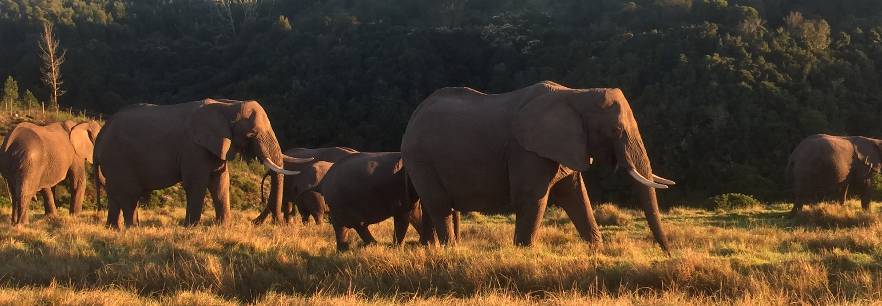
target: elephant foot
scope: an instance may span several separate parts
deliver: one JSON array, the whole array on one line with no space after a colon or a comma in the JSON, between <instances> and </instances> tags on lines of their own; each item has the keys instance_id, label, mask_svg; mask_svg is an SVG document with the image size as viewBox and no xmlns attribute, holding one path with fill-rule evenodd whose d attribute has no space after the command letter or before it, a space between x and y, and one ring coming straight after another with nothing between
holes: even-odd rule
<instances>
[{"instance_id":1,"label":"elephant foot","mask_svg":"<svg viewBox=\"0 0 882 306\"><path fill-rule=\"evenodd\" d=\"M337 251L340 252L346 252L350 250L351 248L349 244L348 243L344 244L339 244L338 242L337 247Z\"/></svg>"}]
</instances>

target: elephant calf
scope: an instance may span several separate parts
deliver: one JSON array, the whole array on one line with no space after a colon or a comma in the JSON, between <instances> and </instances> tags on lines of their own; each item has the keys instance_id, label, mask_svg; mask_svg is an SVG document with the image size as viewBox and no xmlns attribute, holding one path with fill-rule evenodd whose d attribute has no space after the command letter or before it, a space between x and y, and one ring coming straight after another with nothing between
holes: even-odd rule
<instances>
[{"instance_id":1,"label":"elephant calf","mask_svg":"<svg viewBox=\"0 0 882 306\"><path fill-rule=\"evenodd\" d=\"M70 214L80 213L85 192L86 178L85 161L92 162L95 140L102 126L94 121L79 123L64 121L42 126L27 122L18 124L4 140L0 154L0 171L6 180L12 201L12 225L28 224L28 205L39 190L43 194L45 212L48 217L56 214L53 187L70 175L72 182L72 201L70 205Z\"/></svg>"},{"instance_id":2,"label":"elephant calf","mask_svg":"<svg viewBox=\"0 0 882 306\"><path fill-rule=\"evenodd\" d=\"M318 185L326 173L335 162L358 152L354 149L343 147L328 147L315 149L297 148L286 150L284 154L300 158L314 158L314 162L303 164L285 162L283 169L302 172L297 176L286 179L283 184L282 211L286 222L291 223L295 207L300 214L304 225L308 222L309 218L313 217L315 224L320 224L328 210L327 206L322 195L316 191L311 189ZM271 212L271 206L267 205L260 215L252 223L261 224ZM273 172L267 171L263 179L272 174ZM272 189L269 197L275 196ZM263 194L261 190L261 203L263 203Z\"/></svg>"},{"instance_id":3,"label":"elephant calf","mask_svg":"<svg viewBox=\"0 0 882 306\"><path fill-rule=\"evenodd\" d=\"M354 229L365 243L375 243L376 241L368 229L368 225L378 223L392 217L394 221L394 241L397 245L403 242L409 222L420 232L421 213L416 195L406 181L406 174L402 166L400 152L366 153L362 152L354 154L334 164L324 177L318 189L325 199L330 209L330 221L334 227L338 251L349 249L348 237L350 229ZM421 241L425 242L427 238L421 235Z\"/></svg>"},{"instance_id":4,"label":"elephant calf","mask_svg":"<svg viewBox=\"0 0 882 306\"><path fill-rule=\"evenodd\" d=\"M832 194L842 205L846 201L849 187L861 193L862 209L869 210L871 191L870 184L873 172L879 173L882 156L882 140L857 136L846 137L817 134L808 137L799 143L790 156L788 164L788 174L791 179L794 197L794 206L790 214L796 214L804 204L817 202Z\"/></svg>"}]
</instances>

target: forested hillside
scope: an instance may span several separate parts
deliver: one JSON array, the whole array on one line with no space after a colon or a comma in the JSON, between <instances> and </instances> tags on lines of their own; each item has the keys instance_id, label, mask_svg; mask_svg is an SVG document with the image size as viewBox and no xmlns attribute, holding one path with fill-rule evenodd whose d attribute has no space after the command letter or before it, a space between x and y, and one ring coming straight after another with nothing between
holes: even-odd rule
<instances>
[{"instance_id":1,"label":"forested hillside","mask_svg":"<svg viewBox=\"0 0 882 306\"><path fill-rule=\"evenodd\" d=\"M679 182L676 188L660 193L665 204L727 192L743 192L774 200L786 195L784 169L789 152L800 139L814 133L850 134L882 137L882 0L634 0L397 0L181 0L0 0L0 77L13 76L23 93L28 88L42 101L48 96L40 81L37 43L43 19L54 23L61 46L69 51L61 72L67 92L60 100L62 106L110 114L126 104L145 102L165 104L210 97L257 99L265 105L284 146L346 145L363 150L397 150L408 117L417 104L435 89L446 86L467 86L488 92L508 91L543 80L552 80L571 87L622 87L635 112L656 171ZM619 184L605 179L592 190L593 196L614 201L618 194L597 192ZM594 171L594 181L606 171Z\"/></svg>"}]
</instances>

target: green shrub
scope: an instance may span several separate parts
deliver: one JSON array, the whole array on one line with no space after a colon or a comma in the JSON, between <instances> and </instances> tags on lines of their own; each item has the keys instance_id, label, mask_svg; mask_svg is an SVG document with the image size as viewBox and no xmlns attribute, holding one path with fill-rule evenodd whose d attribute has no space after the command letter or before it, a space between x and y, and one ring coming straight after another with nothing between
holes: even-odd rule
<instances>
[{"instance_id":1,"label":"green shrub","mask_svg":"<svg viewBox=\"0 0 882 306\"><path fill-rule=\"evenodd\" d=\"M738 193L726 193L710 197L705 200L704 207L711 210L727 210L748 208L752 208L760 205L761 203L750 195Z\"/></svg>"}]
</instances>

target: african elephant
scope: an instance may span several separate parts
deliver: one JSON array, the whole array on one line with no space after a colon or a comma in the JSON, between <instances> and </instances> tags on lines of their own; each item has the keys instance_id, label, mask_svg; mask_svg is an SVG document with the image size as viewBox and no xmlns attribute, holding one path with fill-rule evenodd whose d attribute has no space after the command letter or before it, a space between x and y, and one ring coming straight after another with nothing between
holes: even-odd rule
<instances>
[{"instance_id":1,"label":"african elephant","mask_svg":"<svg viewBox=\"0 0 882 306\"><path fill-rule=\"evenodd\" d=\"M322 195L312 188L318 186L327 171L332 167L332 163L318 160L310 163L304 163L298 164L286 163L284 167L287 170L291 170L301 172L296 176L289 178L284 181L282 210L286 223L292 222L295 201L297 202L296 206L301 216L303 225L308 223L311 216L316 224L321 224L325 214L329 211ZM254 224L260 224L269 215L271 210L269 206L266 206L260 216L255 219ZM266 173L261 182L261 203L263 203L263 183L271 173ZM274 196L271 191L270 197Z\"/></svg>"},{"instance_id":2,"label":"african elephant","mask_svg":"<svg viewBox=\"0 0 882 306\"><path fill-rule=\"evenodd\" d=\"M301 164L285 163L284 168L288 170L302 171L300 175L285 180L282 204L282 209L286 222L291 222L295 205L300 215L304 224L308 223L308 218L312 216L316 224L321 224L324 215L328 210L323 197L318 192L311 189L319 183L333 163L359 151L345 147L328 147L315 149L299 148L293 148L283 152L287 155L302 158L315 158L314 163ZM272 207L266 206L260 215L252 221L256 224L261 224L270 213ZM273 173L268 170L263 179ZM264 198L261 194L261 204ZM270 197L274 196L271 190ZM318 163L320 161L326 163Z\"/></svg>"},{"instance_id":3,"label":"african elephant","mask_svg":"<svg viewBox=\"0 0 882 306\"><path fill-rule=\"evenodd\" d=\"M392 217L394 221L394 241L397 245L403 242L409 223L419 230L421 215L417 198L408 185L406 173L402 168L400 153L396 152L366 153L361 151L335 163L327 173L318 188L330 208L330 221L334 228L338 250L347 250L349 246L348 238L350 229L355 229L365 243L375 243L376 241L368 229L368 225L378 223Z\"/></svg>"},{"instance_id":4,"label":"african elephant","mask_svg":"<svg viewBox=\"0 0 882 306\"><path fill-rule=\"evenodd\" d=\"M86 174L85 161L92 162L94 142L101 129L101 125L94 121L79 123L67 121L57 122L42 126L27 122L18 124L5 139L0 154L0 170L6 179L12 202L12 225L28 224L28 207L36 192L40 191L44 198L45 215L52 216L56 214L56 209L53 188L67 177L71 177L72 201L70 205L70 214L76 214L81 211L86 185Z\"/></svg>"},{"instance_id":5,"label":"african elephant","mask_svg":"<svg viewBox=\"0 0 882 306\"><path fill-rule=\"evenodd\" d=\"M820 201L825 197L835 193L837 201L844 205L849 188L858 191L861 195L862 208L868 211L871 197L872 189L870 185L873 172L879 173L882 159L882 140L857 136L833 136L822 134L817 134L808 137L800 142L789 157L788 166L788 177L791 178L794 197L794 206L790 214L796 214L804 204Z\"/></svg>"},{"instance_id":6,"label":"african elephant","mask_svg":"<svg viewBox=\"0 0 882 306\"><path fill-rule=\"evenodd\" d=\"M565 210L584 241L601 243L601 237L580 171L588 169L591 160L624 170L635 180L632 189L642 207L652 233L663 250L668 251L668 244L661 225L655 190L675 183L654 175L634 116L627 100L620 89L571 89L547 80L509 93L487 94L465 87L439 89L424 100L411 115L401 146L404 164L421 199L423 212L430 217L423 223L433 223L433 228L427 226L424 231L435 230L442 245L453 243L451 217L454 211L477 211L487 213L516 213L514 243L520 245L532 245L550 196Z\"/></svg>"},{"instance_id":7,"label":"african elephant","mask_svg":"<svg viewBox=\"0 0 882 306\"><path fill-rule=\"evenodd\" d=\"M230 178L227 163L237 153L260 159L266 167L276 172L277 182L272 188L277 190L276 197L270 200L274 203L273 220L281 221L281 202L283 175L293 175L297 172L284 170L279 166L284 162L306 162L312 160L289 157L283 154L266 113L257 101L205 100L162 106L144 104L126 108L116 113L106 125L96 145L95 157L96 163L106 178L106 191L108 199L108 211L107 226L119 228L119 215L122 210L125 226L132 226L139 197L150 191L168 187L181 181L187 197L186 215L183 224L187 226L198 224L201 216L206 189L210 190L215 210L215 217L218 224L226 224L230 218L229 188Z\"/></svg>"}]
</instances>

